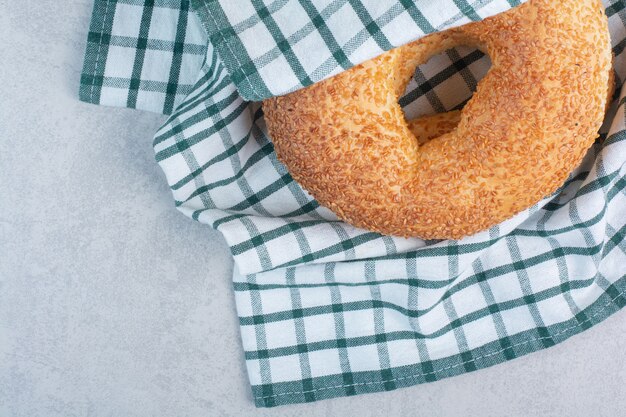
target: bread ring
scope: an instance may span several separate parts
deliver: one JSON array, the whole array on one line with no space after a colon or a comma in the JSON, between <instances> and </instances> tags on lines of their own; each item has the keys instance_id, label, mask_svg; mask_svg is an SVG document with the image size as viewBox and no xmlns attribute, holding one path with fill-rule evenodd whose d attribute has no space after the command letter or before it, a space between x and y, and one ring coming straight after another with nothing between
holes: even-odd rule
<instances>
[{"instance_id":1,"label":"bread ring","mask_svg":"<svg viewBox=\"0 0 626 417\"><path fill-rule=\"evenodd\" d=\"M388 235L413 236L430 239L459 238L478 232L505 220L555 191L579 163L598 135L610 91L612 55L607 20L600 0L531 0L522 5L488 19L434 34L393 50L331 78L284 96L266 100L263 104L266 122L278 156L294 178L322 204L353 225ZM434 55L458 45L476 46L490 55L493 66L478 85L476 92L460 113L407 123L398 102L417 65ZM411 134L410 125L414 131L427 127L430 131L417 135Z\"/></svg>"}]
</instances>

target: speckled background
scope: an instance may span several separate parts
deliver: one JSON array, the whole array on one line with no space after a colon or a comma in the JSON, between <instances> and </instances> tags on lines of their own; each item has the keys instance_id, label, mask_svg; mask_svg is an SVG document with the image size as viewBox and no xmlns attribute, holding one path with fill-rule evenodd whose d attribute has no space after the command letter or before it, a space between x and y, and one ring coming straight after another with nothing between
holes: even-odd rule
<instances>
[{"instance_id":1,"label":"speckled background","mask_svg":"<svg viewBox=\"0 0 626 417\"><path fill-rule=\"evenodd\" d=\"M434 383L391 392L262 410L254 409L245 372L230 281L232 262L222 236L185 218L175 210L163 176L153 159L151 136L165 118L131 110L106 108L80 103L76 98L92 0L27 0L20 2L0 1L0 276L0 417L15 416L326 416L559 416L617 416L626 413L626 312L618 313L600 325L558 346L493 368Z\"/></svg>"}]
</instances>

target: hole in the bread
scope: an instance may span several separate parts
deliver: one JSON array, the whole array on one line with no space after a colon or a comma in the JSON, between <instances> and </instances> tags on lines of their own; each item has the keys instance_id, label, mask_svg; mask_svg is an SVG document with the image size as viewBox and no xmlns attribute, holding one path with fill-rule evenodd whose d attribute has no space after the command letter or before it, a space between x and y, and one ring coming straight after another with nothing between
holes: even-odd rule
<instances>
[{"instance_id":1,"label":"hole in the bread","mask_svg":"<svg viewBox=\"0 0 626 417\"><path fill-rule=\"evenodd\" d=\"M476 89L478 83L487 73L491 66L491 61L487 55L473 47L461 46L450 49L432 57L425 63L417 67L415 72L404 93L398 101L403 110L409 126L420 143L424 143L430 139L454 129L458 123L459 112L472 96Z\"/></svg>"}]
</instances>

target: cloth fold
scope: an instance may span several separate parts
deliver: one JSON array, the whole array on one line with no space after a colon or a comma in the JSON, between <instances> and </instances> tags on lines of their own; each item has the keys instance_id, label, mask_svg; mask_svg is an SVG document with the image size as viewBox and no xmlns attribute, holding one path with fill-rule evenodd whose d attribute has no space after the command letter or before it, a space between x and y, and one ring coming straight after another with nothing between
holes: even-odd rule
<instances>
[{"instance_id":1,"label":"cloth fold","mask_svg":"<svg viewBox=\"0 0 626 417\"><path fill-rule=\"evenodd\" d=\"M191 0L199 20L186 0L137 1L132 0L95 1L79 98L93 103L140 108L172 115L154 137L154 152L170 186L179 211L222 232L235 259L234 287L248 372L257 406L269 406L390 389L431 381L489 366L550 346L601 321L626 304L626 130L623 94L608 114L603 135L559 191L497 227L459 241L429 241L382 236L344 224L301 188L275 156L259 103L245 101L285 93L334 74L386 50L434 31L475 20L517 5L515 0L446 1L254 0L243 2ZM400 102L409 117L461 108L489 67L489 58L474 49L457 47L420 66ZM619 87L626 74L626 1L606 0Z\"/></svg>"},{"instance_id":2,"label":"cloth fold","mask_svg":"<svg viewBox=\"0 0 626 417\"><path fill-rule=\"evenodd\" d=\"M206 30L210 42L216 49L240 95L245 101L258 101L274 96L281 95L312 84L374 57L381 53L431 33L485 18L524 2L519 0L384 0L256 0L240 2L203 0L191 0Z\"/></svg>"}]
</instances>

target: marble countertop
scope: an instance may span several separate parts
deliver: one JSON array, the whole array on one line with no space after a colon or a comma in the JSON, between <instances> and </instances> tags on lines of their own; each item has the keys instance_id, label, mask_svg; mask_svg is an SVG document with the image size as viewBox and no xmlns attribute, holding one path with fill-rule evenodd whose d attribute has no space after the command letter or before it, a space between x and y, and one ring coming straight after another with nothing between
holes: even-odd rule
<instances>
[{"instance_id":1,"label":"marble countertop","mask_svg":"<svg viewBox=\"0 0 626 417\"><path fill-rule=\"evenodd\" d=\"M142 112L89 105L76 100L92 0L26 0L17 7L0 0L0 240L0 416L303 416L549 416L622 416L626 407L626 311L622 311L601 324L552 348L488 369L433 383L395 391L263 410L255 410L247 381L230 280L233 262L221 235L184 217L175 210L165 179L153 158L150 138L165 117Z\"/></svg>"}]
</instances>

